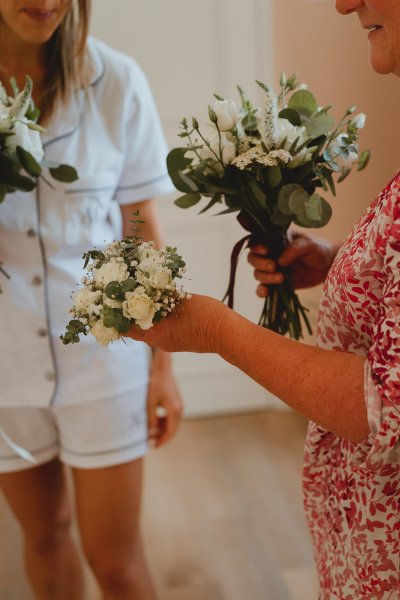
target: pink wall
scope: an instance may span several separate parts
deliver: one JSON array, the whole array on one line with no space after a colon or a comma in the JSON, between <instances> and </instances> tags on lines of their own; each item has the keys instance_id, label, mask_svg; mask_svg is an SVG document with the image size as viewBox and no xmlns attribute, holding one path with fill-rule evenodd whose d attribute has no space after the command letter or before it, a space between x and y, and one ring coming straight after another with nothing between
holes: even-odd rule
<instances>
[{"instance_id":1,"label":"pink wall","mask_svg":"<svg viewBox=\"0 0 400 600\"><path fill-rule=\"evenodd\" d=\"M273 22L276 79L282 69L288 74L299 72L301 80L308 83L322 105L334 103L334 116L339 117L349 105L357 104L357 112L365 112L368 117L366 126L361 136L360 145L365 148L371 148L373 153L371 161L366 170L360 173L355 172L344 182L338 186L336 199L325 197L332 202L333 216L330 224L320 234L333 239L342 239L349 231L365 208L400 167L400 81L393 76L376 75L369 66L369 51L367 33L361 29L356 15L342 16L336 13L333 0L317 2L301 0L273 0Z\"/></svg>"}]
</instances>

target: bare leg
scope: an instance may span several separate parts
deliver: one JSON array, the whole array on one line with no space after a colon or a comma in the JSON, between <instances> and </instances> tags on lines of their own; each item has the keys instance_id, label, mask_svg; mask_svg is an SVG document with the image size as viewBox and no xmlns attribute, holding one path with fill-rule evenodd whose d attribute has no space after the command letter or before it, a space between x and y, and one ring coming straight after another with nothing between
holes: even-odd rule
<instances>
[{"instance_id":1,"label":"bare leg","mask_svg":"<svg viewBox=\"0 0 400 600\"><path fill-rule=\"evenodd\" d=\"M13 512L23 529L26 568L33 589L39 600L82 600L84 596L83 575L77 552L70 535L71 511L64 472L61 464L57 459L38 467L0 475L0 486Z\"/></svg>"},{"instance_id":2,"label":"bare leg","mask_svg":"<svg viewBox=\"0 0 400 600\"><path fill-rule=\"evenodd\" d=\"M104 600L155 600L156 597L144 555L139 526L139 519L142 484L143 460L137 460L122 465L96 469L73 469L76 493L77 511L83 549L100 586Z\"/></svg>"}]
</instances>

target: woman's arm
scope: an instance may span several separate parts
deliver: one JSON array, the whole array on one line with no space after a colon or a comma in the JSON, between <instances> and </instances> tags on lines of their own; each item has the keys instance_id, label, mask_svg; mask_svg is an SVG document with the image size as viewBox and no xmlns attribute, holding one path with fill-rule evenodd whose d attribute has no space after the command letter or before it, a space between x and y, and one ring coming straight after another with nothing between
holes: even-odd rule
<instances>
[{"instance_id":1,"label":"woman's arm","mask_svg":"<svg viewBox=\"0 0 400 600\"><path fill-rule=\"evenodd\" d=\"M149 433L156 447L163 445L175 434L181 419L183 404L181 396L173 374L172 365L172 358L170 354L159 349L154 349L152 355L152 361L150 381L147 401L148 405ZM133 235L135 212L139 211L141 222L139 228L141 237L146 241L154 241L158 249L164 245L161 225L157 214L156 203L154 199L149 199L126 205L121 205L123 236L129 236Z\"/></svg>"},{"instance_id":2,"label":"woman's arm","mask_svg":"<svg viewBox=\"0 0 400 600\"><path fill-rule=\"evenodd\" d=\"M217 347L220 355L227 361L240 369L295 410L324 428L342 437L358 442L365 438L369 433L364 396L364 372L365 358L353 354L326 350L300 343L257 326L235 313L231 312L226 315Z\"/></svg>"},{"instance_id":3,"label":"woman's arm","mask_svg":"<svg viewBox=\"0 0 400 600\"><path fill-rule=\"evenodd\" d=\"M155 347L170 351L214 352L241 370L292 408L326 429L342 437L358 442L365 438L369 433L363 388L365 358L349 353L330 351L303 344L281 336L252 323L213 298L198 295L183 301L176 311L163 321L145 332L133 327L130 334L136 339L140 339Z\"/></svg>"}]
</instances>

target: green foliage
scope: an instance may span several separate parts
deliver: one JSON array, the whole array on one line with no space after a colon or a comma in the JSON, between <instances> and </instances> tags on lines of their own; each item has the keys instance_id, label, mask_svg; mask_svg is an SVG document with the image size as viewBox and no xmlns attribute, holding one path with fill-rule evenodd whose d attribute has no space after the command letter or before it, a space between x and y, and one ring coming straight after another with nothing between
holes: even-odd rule
<instances>
[{"instance_id":1,"label":"green foliage","mask_svg":"<svg viewBox=\"0 0 400 600\"><path fill-rule=\"evenodd\" d=\"M101 311L104 327L113 327L120 333L127 333L130 328L130 319L124 317L121 309L112 308L104 304Z\"/></svg>"},{"instance_id":2,"label":"green foliage","mask_svg":"<svg viewBox=\"0 0 400 600\"><path fill-rule=\"evenodd\" d=\"M201 194L197 193L188 193L182 196L181 196L174 201L175 205L181 208L190 208L198 203L201 199Z\"/></svg>"},{"instance_id":3,"label":"green foliage","mask_svg":"<svg viewBox=\"0 0 400 600\"><path fill-rule=\"evenodd\" d=\"M297 112L301 116L309 117L318 111L318 104L313 94L307 90L297 90L290 98L288 104L288 108Z\"/></svg>"},{"instance_id":4,"label":"green foliage","mask_svg":"<svg viewBox=\"0 0 400 600\"><path fill-rule=\"evenodd\" d=\"M87 335L87 327L80 321L76 319L71 319L66 328L66 334L59 336L64 345L73 344L79 342L79 335L82 334Z\"/></svg>"},{"instance_id":5,"label":"green foliage","mask_svg":"<svg viewBox=\"0 0 400 600\"><path fill-rule=\"evenodd\" d=\"M18 157L24 170L32 177L39 177L42 172L42 169L40 165L30 153L20 146L17 146L16 151Z\"/></svg>"},{"instance_id":6,"label":"green foliage","mask_svg":"<svg viewBox=\"0 0 400 600\"><path fill-rule=\"evenodd\" d=\"M177 189L185 193L192 193L194 190L187 178L182 178L183 171L193 162L184 155L188 152L188 148L177 148L168 153L167 159L167 169L174 185Z\"/></svg>"},{"instance_id":7,"label":"green foliage","mask_svg":"<svg viewBox=\"0 0 400 600\"><path fill-rule=\"evenodd\" d=\"M59 166L49 169L51 176L56 180L65 183L72 183L78 179L78 174L75 168L69 165L64 164L60 164Z\"/></svg>"},{"instance_id":8,"label":"green foliage","mask_svg":"<svg viewBox=\"0 0 400 600\"><path fill-rule=\"evenodd\" d=\"M93 260L95 263L96 268L98 268L105 262L106 258L104 254L100 251L95 249L87 252L82 255L82 257L84 260L84 268L85 270L89 263L89 260Z\"/></svg>"}]
</instances>

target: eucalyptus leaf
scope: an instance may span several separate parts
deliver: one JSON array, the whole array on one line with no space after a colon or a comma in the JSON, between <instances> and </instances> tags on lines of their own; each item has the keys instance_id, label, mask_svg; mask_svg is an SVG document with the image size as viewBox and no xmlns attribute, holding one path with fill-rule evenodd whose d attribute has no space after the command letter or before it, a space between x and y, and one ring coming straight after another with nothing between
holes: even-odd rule
<instances>
[{"instance_id":1,"label":"eucalyptus leaf","mask_svg":"<svg viewBox=\"0 0 400 600\"><path fill-rule=\"evenodd\" d=\"M289 205L289 201L290 197L295 191L300 190L305 190L301 185L293 183L294 184L287 184L282 187L279 192L277 203L277 207L282 214L287 215L293 215Z\"/></svg>"},{"instance_id":2,"label":"eucalyptus leaf","mask_svg":"<svg viewBox=\"0 0 400 600\"><path fill-rule=\"evenodd\" d=\"M111 281L106 286L104 291L107 297L113 300L123 300L124 298L124 294L122 291L120 283L116 281Z\"/></svg>"},{"instance_id":3,"label":"eucalyptus leaf","mask_svg":"<svg viewBox=\"0 0 400 600\"><path fill-rule=\"evenodd\" d=\"M127 292L133 291L138 286L138 282L131 278L127 279L121 283L121 291L124 295Z\"/></svg>"},{"instance_id":4,"label":"eucalyptus leaf","mask_svg":"<svg viewBox=\"0 0 400 600\"><path fill-rule=\"evenodd\" d=\"M359 160L358 167L358 171L360 171L364 169L368 164L370 160L371 156L371 152L370 150L366 150L361 153Z\"/></svg>"},{"instance_id":5,"label":"eucalyptus leaf","mask_svg":"<svg viewBox=\"0 0 400 600\"><path fill-rule=\"evenodd\" d=\"M327 134L334 128L335 122L332 116L323 112L319 112L313 114L303 122L307 131L310 136L317 137Z\"/></svg>"},{"instance_id":6,"label":"eucalyptus leaf","mask_svg":"<svg viewBox=\"0 0 400 600\"><path fill-rule=\"evenodd\" d=\"M64 345L73 344L79 342L79 335L82 334L87 335L86 326L77 319L73 319L66 325L66 334L59 336Z\"/></svg>"},{"instance_id":7,"label":"eucalyptus leaf","mask_svg":"<svg viewBox=\"0 0 400 600\"><path fill-rule=\"evenodd\" d=\"M317 194L312 194L308 199L304 206L305 210L304 211L307 217L312 221L320 221L322 217L322 208L321 203L322 197Z\"/></svg>"},{"instance_id":8,"label":"eucalyptus leaf","mask_svg":"<svg viewBox=\"0 0 400 600\"><path fill-rule=\"evenodd\" d=\"M309 199L309 195L304 188L300 188L293 191L289 198L288 204L290 210L292 214L297 215L304 214L306 205Z\"/></svg>"},{"instance_id":9,"label":"eucalyptus leaf","mask_svg":"<svg viewBox=\"0 0 400 600\"><path fill-rule=\"evenodd\" d=\"M265 194L258 184L256 180L252 177L247 179L247 185L250 190L253 197L257 202L260 207L264 209L267 208L267 199Z\"/></svg>"},{"instance_id":10,"label":"eucalyptus leaf","mask_svg":"<svg viewBox=\"0 0 400 600\"><path fill-rule=\"evenodd\" d=\"M16 152L22 166L27 173L33 177L39 177L42 172L42 169L40 165L32 155L32 154L27 151L22 147L18 145L16 148Z\"/></svg>"},{"instance_id":11,"label":"eucalyptus leaf","mask_svg":"<svg viewBox=\"0 0 400 600\"><path fill-rule=\"evenodd\" d=\"M188 148L175 148L168 153L167 160L167 170L175 187L180 191L187 193L191 193L193 190L191 185L189 185L187 181L183 179L181 175L193 161L184 155L188 152Z\"/></svg>"},{"instance_id":12,"label":"eucalyptus leaf","mask_svg":"<svg viewBox=\"0 0 400 600\"><path fill-rule=\"evenodd\" d=\"M102 312L101 310L103 322L105 327L114 327L120 333L126 333L129 331L131 323L129 318L124 317L121 309L112 308L107 306L108 305L103 305Z\"/></svg>"},{"instance_id":13,"label":"eucalyptus leaf","mask_svg":"<svg viewBox=\"0 0 400 600\"><path fill-rule=\"evenodd\" d=\"M318 105L316 100L313 94L307 90L298 90L292 94L288 102L288 108L293 110L297 112L301 116L305 116L309 117L318 110Z\"/></svg>"},{"instance_id":14,"label":"eucalyptus leaf","mask_svg":"<svg viewBox=\"0 0 400 600\"><path fill-rule=\"evenodd\" d=\"M0 171L0 184L8 186L21 191L27 192L31 191L36 187L36 183L34 180L20 174L15 170L10 170L6 172Z\"/></svg>"},{"instance_id":15,"label":"eucalyptus leaf","mask_svg":"<svg viewBox=\"0 0 400 600\"><path fill-rule=\"evenodd\" d=\"M320 228L326 225L330 220L332 213L331 207L326 200L317 194L312 194L306 207L306 212L302 215L297 215L294 219L294 223L301 226L311 228ZM311 217L316 217L315 219Z\"/></svg>"},{"instance_id":16,"label":"eucalyptus leaf","mask_svg":"<svg viewBox=\"0 0 400 600\"><path fill-rule=\"evenodd\" d=\"M284 108L286 109L282 109L279 113L280 118L288 120L293 126L301 126L302 123L301 120L299 113L295 110L291 108Z\"/></svg>"},{"instance_id":17,"label":"eucalyptus leaf","mask_svg":"<svg viewBox=\"0 0 400 600\"><path fill-rule=\"evenodd\" d=\"M340 183L346 179L351 172L351 168L348 168L341 172L337 180L337 183Z\"/></svg>"},{"instance_id":18,"label":"eucalyptus leaf","mask_svg":"<svg viewBox=\"0 0 400 600\"><path fill-rule=\"evenodd\" d=\"M179 207L182 208L186 209L191 207L195 205L200 201L201 197L202 196L198 193L188 193L182 196L181 196L174 201L174 204Z\"/></svg>"},{"instance_id":19,"label":"eucalyptus leaf","mask_svg":"<svg viewBox=\"0 0 400 600\"><path fill-rule=\"evenodd\" d=\"M265 180L267 184L270 189L274 189L278 186L279 186L282 181L282 174L281 170L279 166L275 166L268 169L268 170L265 176Z\"/></svg>"},{"instance_id":20,"label":"eucalyptus leaf","mask_svg":"<svg viewBox=\"0 0 400 600\"><path fill-rule=\"evenodd\" d=\"M57 167L49 169L51 175L55 180L66 183L71 183L78 180L78 176L77 172L75 168L69 165L61 164Z\"/></svg>"},{"instance_id":21,"label":"eucalyptus leaf","mask_svg":"<svg viewBox=\"0 0 400 600\"><path fill-rule=\"evenodd\" d=\"M326 176L326 180L330 190L334 197L335 195L336 197L336 192L334 180L331 171L329 171Z\"/></svg>"}]
</instances>

